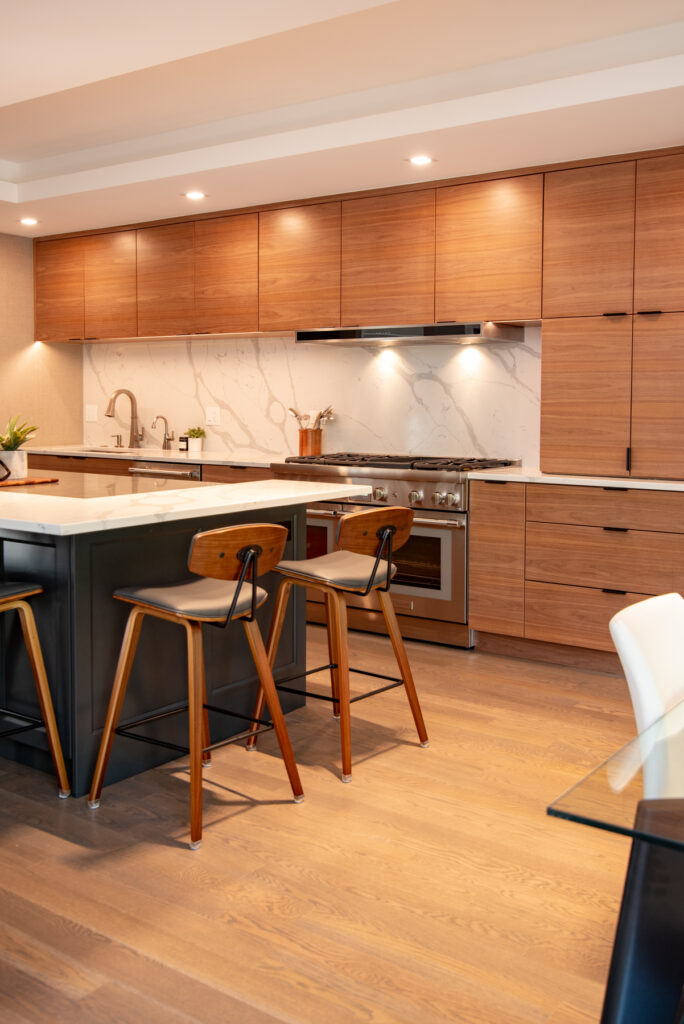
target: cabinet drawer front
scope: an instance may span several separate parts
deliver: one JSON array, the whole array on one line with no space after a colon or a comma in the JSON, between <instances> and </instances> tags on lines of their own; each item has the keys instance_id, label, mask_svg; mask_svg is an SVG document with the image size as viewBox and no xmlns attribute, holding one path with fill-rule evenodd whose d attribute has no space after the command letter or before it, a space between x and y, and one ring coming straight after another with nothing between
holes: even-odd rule
<instances>
[{"instance_id":1,"label":"cabinet drawer front","mask_svg":"<svg viewBox=\"0 0 684 1024\"><path fill-rule=\"evenodd\" d=\"M640 530L684 533L684 493L672 491L663 491L564 485L532 484L527 487L527 521L593 526L612 526Z\"/></svg>"},{"instance_id":2,"label":"cabinet drawer front","mask_svg":"<svg viewBox=\"0 0 684 1024\"><path fill-rule=\"evenodd\" d=\"M472 481L470 491L470 520L468 586L468 617L471 628L504 635L522 636L523 625L524 575L524 521L525 485L517 483L496 484L485 481Z\"/></svg>"},{"instance_id":3,"label":"cabinet drawer front","mask_svg":"<svg viewBox=\"0 0 684 1024\"><path fill-rule=\"evenodd\" d=\"M592 527L534 523L527 523L526 538L526 579L579 586L616 589L651 595L684 589L684 535L629 530L619 531Z\"/></svg>"},{"instance_id":4,"label":"cabinet drawer front","mask_svg":"<svg viewBox=\"0 0 684 1024\"><path fill-rule=\"evenodd\" d=\"M525 599L525 638L608 651L614 651L608 625L611 617L624 607L644 599L650 595L631 593L618 594L606 593L601 590L544 583L531 582L526 584Z\"/></svg>"}]
</instances>

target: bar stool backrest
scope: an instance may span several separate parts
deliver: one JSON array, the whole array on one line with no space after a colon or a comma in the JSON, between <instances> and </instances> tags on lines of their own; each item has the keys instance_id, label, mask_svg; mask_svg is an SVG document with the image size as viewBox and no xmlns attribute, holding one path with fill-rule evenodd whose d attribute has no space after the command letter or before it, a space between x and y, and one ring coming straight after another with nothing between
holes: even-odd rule
<instances>
[{"instance_id":1,"label":"bar stool backrest","mask_svg":"<svg viewBox=\"0 0 684 1024\"><path fill-rule=\"evenodd\" d=\"M365 555L377 556L382 540L383 530L387 527L392 527L392 550L394 551L403 545L409 538L414 515L413 510L399 506L349 513L341 518L336 542L337 550L346 550Z\"/></svg>"},{"instance_id":2,"label":"bar stool backrest","mask_svg":"<svg viewBox=\"0 0 684 1024\"><path fill-rule=\"evenodd\" d=\"M252 548L257 556L258 576L267 573L281 560L287 538L287 528L278 525L257 523L221 528L196 534L191 543L188 561L189 570L197 575L224 580L237 580L244 572L246 555Z\"/></svg>"}]
</instances>

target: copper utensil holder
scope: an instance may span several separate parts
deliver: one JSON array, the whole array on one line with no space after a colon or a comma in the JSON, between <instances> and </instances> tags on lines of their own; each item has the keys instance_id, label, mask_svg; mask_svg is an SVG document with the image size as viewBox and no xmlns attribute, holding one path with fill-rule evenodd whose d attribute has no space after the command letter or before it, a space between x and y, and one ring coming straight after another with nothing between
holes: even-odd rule
<instances>
[{"instance_id":1,"label":"copper utensil holder","mask_svg":"<svg viewBox=\"0 0 684 1024\"><path fill-rule=\"evenodd\" d=\"M299 456L317 455L321 455L322 433L322 428L311 428L307 429L299 429Z\"/></svg>"}]
</instances>

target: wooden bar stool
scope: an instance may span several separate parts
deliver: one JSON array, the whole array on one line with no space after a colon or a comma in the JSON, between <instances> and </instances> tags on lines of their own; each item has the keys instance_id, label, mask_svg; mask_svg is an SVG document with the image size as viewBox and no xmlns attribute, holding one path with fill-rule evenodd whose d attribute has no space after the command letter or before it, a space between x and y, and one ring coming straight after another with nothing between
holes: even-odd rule
<instances>
[{"instance_id":1,"label":"wooden bar stool","mask_svg":"<svg viewBox=\"0 0 684 1024\"><path fill-rule=\"evenodd\" d=\"M291 586L300 586L317 590L325 597L330 664L307 671L307 675L330 668L332 697L288 686L289 679L276 684L277 689L331 701L334 715L340 722L342 765L342 782L351 782L351 745L350 704L398 686L404 686L422 747L430 746L410 667L389 592L391 578L395 571L391 563L392 553L409 539L414 511L403 507L390 507L347 514L340 519L336 551L311 559L282 561L274 569L285 577L279 585L267 650L270 664L274 662ZM377 596L401 675L400 679L349 667L346 593L368 594L372 592ZM391 680L391 684L350 699L349 671ZM253 717L258 719L263 712L265 693L260 689ZM248 750L256 747L256 731L250 730Z\"/></svg>"},{"instance_id":2,"label":"wooden bar stool","mask_svg":"<svg viewBox=\"0 0 684 1024\"><path fill-rule=\"evenodd\" d=\"M8 709L0 708L0 715L10 717L21 722L19 726L14 725L0 731L0 739L39 728L45 726L49 748L59 785L59 798L67 798L70 794L70 790L42 653L32 609L25 599L43 593L43 588L39 585L16 582L1 582L0 587L0 613L15 609L18 613L23 635L29 657L38 697L41 713L40 719L17 713Z\"/></svg>"},{"instance_id":3,"label":"wooden bar stool","mask_svg":"<svg viewBox=\"0 0 684 1024\"><path fill-rule=\"evenodd\" d=\"M271 570L282 556L288 532L283 526L267 524L249 524L196 533L191 544L187 566L196 577L174 585L123 588L116 591L113 597L133 605L128 618L89 798L90 808L98 808L115 732L145 740L131 730L164 716L155 715L140 719L122 728L117 727L144 615L149 615L180 625L187 631L188 703L167 715L189 711L189 748L152 741L190 755L190 848L198 849L202 836L202 762L209 760L211 750L243 738L245 733L213 744L209 741L208 710L247 719L257 731L274 728L296 802L303 800L303 792L269 662L254 612L268 597L266 591L256 585L256 577ZM242 621L271 718L271 724L206 704L206 694L202 637L202 623L224 626L237 618Z\"/></svg>"}]
</instances>

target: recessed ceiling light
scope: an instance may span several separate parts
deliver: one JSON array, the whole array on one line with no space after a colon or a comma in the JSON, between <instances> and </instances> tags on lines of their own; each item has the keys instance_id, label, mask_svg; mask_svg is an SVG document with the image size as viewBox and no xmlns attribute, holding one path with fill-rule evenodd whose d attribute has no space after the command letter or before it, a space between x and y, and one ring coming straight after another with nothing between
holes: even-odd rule
<instances>
[{"instance_id":1,"label":"recessed ceiling light","mask_svg":"<svg viewBox=\"0 0 684 1024\"><path fill-rule=\"evenodd\" d=\"M197 201L205 198L205 193L198 190L192 190L185 193L185 198Z\"/></svg>"},{"instance_id":2,"label":"recessed ceiling light","mask_svg":"<svg viewBox=\"0 0 684 1024\"><path fill-rule=\"evenodd\" d=\"M416 155L409 158L409 162L415 166L424 166L428 165L433 162L433 158L427 155Z\"/></svg>"},{"instance_id":3,"label":"recessed ceiling light","mask_svg":"<svg viewBox=\"0 0 684 1024\"><path fill-rule=\"evenodd\" d=\"M20 224L27 226L35 226L38 222L36 218L30 217L25 217L20 220Z\"/></svg>"}]
</instances>

